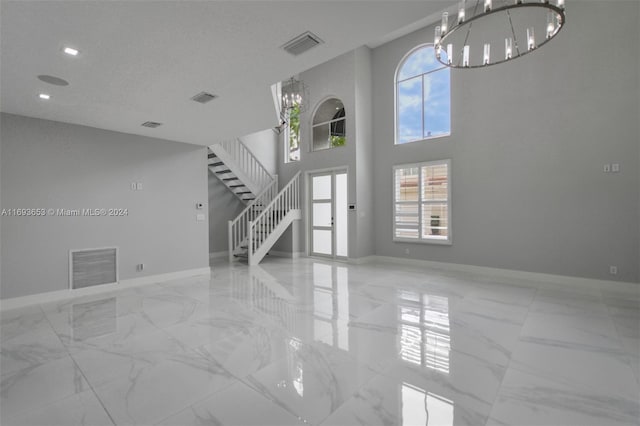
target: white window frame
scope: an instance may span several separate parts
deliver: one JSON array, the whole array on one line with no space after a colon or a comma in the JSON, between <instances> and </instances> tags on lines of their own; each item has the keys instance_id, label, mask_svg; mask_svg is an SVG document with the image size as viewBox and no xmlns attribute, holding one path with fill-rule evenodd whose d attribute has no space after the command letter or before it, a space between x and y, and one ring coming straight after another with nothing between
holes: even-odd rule
<instances>
[{"instance_id":1,"label":"white window frame","mask_svg":"<svg viewBox=\"0 0 640 426\"><path fill-rule=\"evenodd\" d=\"M434 47L433 43L425 43L415 47L405 54L398 64L395 71L394 76L394 146L398 146L409 145L413 143L443 138L451 136L451 130L453 126L451 114L451 110L449 113L450 117L450 124L448 133L432 136L424 137L424 128L425 124L424 119L424 110L422 114L422 132L423 138L410 141L404 143L400 143L398 122L399 124L399 107L398 84L409 79L407 79L398 82L398 77L401 69L404 65L407 59L415 52L423 48ZM410 77L410 78L422 77L422 104L424 105L424 76L430 74L446 69L451 69L448 67L443 65L443 66L427 72ZM451 85L450 83L449 92L449 97L451 102Z\"/></svg>"},{"instance_id":2,"label":"white window frame","mask_svg":"<svg viewBox=\"0 0 640 426\"><path fill-rule=\"evenodd\" d=\"M316 106L311 116L309 124L310 132L309 141L310 139L309 149L308 147L309 152L318 152L325 151L338 148L345 148L347 145L347 120L346 108L341 98L337 96L330 95L322 99ZM314 128L320 126L336 122L344 120L345 138L345 144L341 146L334 147L330 146L326 148L318 149L314 149L314 139L313 134ZM345 116L340 118L336 119L329 120L321 123L314 124L315 117L319 110L322 105L327 101L332 99L335 99L341 102L345 111Z\"/></svg>"},{"instance_id":3,"label":"white window frame","mask_svg":"<svg viewBox=\"0 0 640 426\"><path fill-rule=\"evenodd\" d=\"M393 242L403 242L425 244L448 245L452 245L452 204L451 200L452 186L452 178L451 159L438 160L418 163L402 164L393 166L392 175L392 202ZM442 204L442 201L425 201L422 199L423 193L422 188L423 184L422 173L422 168L432 166L441 165L447 164L447 222L448 226L447 231L447 238L434 238L422 237L423 217L423 204ZM418 238L408 238L396 237L396 205L399 201L396 201L396 170L401 169L407 169L410 168L418 168L419 172L418 177L418 201L400 202L406 204L418 203Z\"/></svg>"}]
</instances>

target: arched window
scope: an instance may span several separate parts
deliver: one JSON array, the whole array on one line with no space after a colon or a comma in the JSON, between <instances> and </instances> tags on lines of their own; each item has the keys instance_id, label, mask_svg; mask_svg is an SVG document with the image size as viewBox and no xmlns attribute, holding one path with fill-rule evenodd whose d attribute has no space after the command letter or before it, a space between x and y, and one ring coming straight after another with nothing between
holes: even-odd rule
<instances>
[{"instance_id":1,"label":"arched window","mask_svg":"<svg viewBox=\"0 0 640 426\"><path fill-rule=\"evenodd\" d=\"M399 64L396 73L395 86L396 100L396 126L395 143L400 144L449 135L451 131L450 102L450 69L437 61L433 45L421 45L409 52ZM446 52L442 52L442 56L446 56Z\"/></svg>"},{"instance_id":2,"label":"arched window","mask_svg":"<svg viewBox=\"0 0 640 426\"><path fill-rule=\"evenodd\" d=\"M344 105L338 98L331 98L324 101L317 109L313 117L312 126L313 137L312 149L314 151L343 146L346 144L346 119Z\"/></svg>"}]
</instances>

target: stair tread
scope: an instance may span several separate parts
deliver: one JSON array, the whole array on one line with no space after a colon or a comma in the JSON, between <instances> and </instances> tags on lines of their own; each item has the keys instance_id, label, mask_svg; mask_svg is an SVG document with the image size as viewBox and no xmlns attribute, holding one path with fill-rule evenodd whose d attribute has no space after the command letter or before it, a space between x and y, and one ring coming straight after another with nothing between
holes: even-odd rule
<instances>
[{"instance_id":1,"label":"stair tread","mask_svg":"<svg viewBox=\"0 0 640 426\"><path fill-rule=\"evenodd\" d=\"M224 178L221 180L226 181L240 180L236 177L232 177L234 178Z\"/></svg>"},{"instance_id":2,"label":"stair tread","mask_svg":"<svg viewBox=\"0 0 640 426\"><path fill-rule=\"evenodd\" d=\"M245 186L244 184L241 184L237 185L229 185L229 188L246 187Z\"/></svg>"},{"instance_id":3,"label":"stair tread","mask_svg":"<svg viewBox=\"0 0 640 426\"><path fill-rule=\"evenodd\" d=\"M231 170L227 169L223 170L216 171L214 172L220 174L231 173Z\"/></svg>"},{"instance_id":4,"label":"stair tread","mask_svg":"<svg viewBox=\"0 0 640 426\"><path fill-rule=\"evenodd\" d=\"M209 165L213 167L221 166L224 165L224 162L216 162L214 163L210 163Z\"/></svg>"}]
</instances>

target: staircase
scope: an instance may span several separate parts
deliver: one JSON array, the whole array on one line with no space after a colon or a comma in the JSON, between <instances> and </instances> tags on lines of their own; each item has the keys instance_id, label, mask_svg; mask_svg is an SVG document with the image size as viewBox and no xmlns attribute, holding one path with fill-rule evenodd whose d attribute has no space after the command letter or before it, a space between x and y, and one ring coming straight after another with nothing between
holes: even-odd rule
<instances>
[{"instance_id":1,"label":"staircase","mask_svg":"<svg viewBox=\"0 0 640 426\"><path fill-rule=\"evenodd\" d=\"M257 265L294 220L301 220L301 207L299 194L300 186L300 171L278 192L278 177L270 175L260 162L240 140L224 142L209 146L208 167L246 206L240 214L228 224L229 256L230 263L236 259L245 261L250 265Z\"/></svg>"},{"instance_id":2,"label":"staircase","mask_svg":"<svg viewBox=\"0 0 640 426\"><path fill-rule=\"evenodd\" d=\"M246 204L252 201L269 185L274 181L274 178L244 144L238 139L219 143L209 146L208 161L208 166L211 172L221 180L242 202Z\"/></svg>"}]
</instances>

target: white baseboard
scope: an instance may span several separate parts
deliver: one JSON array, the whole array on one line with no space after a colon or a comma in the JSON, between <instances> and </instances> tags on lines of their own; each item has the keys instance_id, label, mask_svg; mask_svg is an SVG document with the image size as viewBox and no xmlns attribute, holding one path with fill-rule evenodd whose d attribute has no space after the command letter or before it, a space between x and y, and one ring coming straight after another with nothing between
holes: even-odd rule
<instances>
[{"instance_id":1,"label":"white baseboard","mask_svg":"<svg viewBox=\"0 0 640 426\"><path fill-rule=\"evenodd\" d=\"M269 253L270 256L279 257L289 258L293 259L297 259L304 256L303 252L288 252L276 251L270 250Z\"/></svg>"},{"instance_id":2,"label":"white baseboard","mask_svg":"<svg viewBox=\"0 0 640 426\"><path fill-rule=\"evenodd\" d=\"M227 258L229 253L228 251L221 251L217 252L213 252L209 254L210 261L211 260L222 258Z\"/></svg>"},{"instance_id":3,"label":"white baseboard","mask_svg":"<svg viewBox=\"0 0 640 426\"><path fill-rule=\"evenodd\" d=\"M569 276L513 270L452 263L438 262L416 259L411 259L377 255L364 258L368 263L372 261L425 267L443 270L473 273L485 275L497 276L505 278L523 279L536 282L541 286L546 286L553 284L576 286L583 288L606 289L615 289L621 291L636 292L640 290L640 283L603 280Z\"/></svg>"},{"instance_id":4,"label":"white baseboard","mask_svg":"<svg viewBox=\"0 0 640 426\"><path fill-rule=\"evenodd\" d=\"M366 256L358 258L350 258L348 259L348 263L355 264L364 264L373 262L377 260L378 256L372 255L368 256Z\"/></svg>"},{"instance_id":5,"label":"white baseboard","mask_svg":"<svg viewBox=\"0 0 640 426\"><path fill-rule=\"evenodd\" d=\"M12 298L4 299L0 300L0 311L5 311L37 304L61 301L78 297L91 295L95 295L121 289L151 284L196 276L210 276L212 270L208 267L179 271L175 272L121 280L117 283L104 284L86 288L72 290L68 289Z\"/></svg>"}]
</instances>

